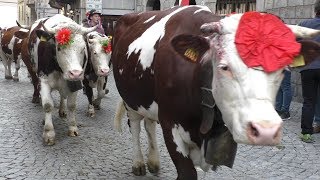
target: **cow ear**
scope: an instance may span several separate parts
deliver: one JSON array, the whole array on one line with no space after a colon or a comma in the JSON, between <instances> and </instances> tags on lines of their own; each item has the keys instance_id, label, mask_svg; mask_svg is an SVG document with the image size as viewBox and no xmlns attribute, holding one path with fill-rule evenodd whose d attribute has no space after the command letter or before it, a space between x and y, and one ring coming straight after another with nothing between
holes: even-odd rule
<instances>
[{"instance_id":1,"label":"cow ear","mask_svg":"<svg viewBox=\"0 0 320 180\"><path fill-rule=\"evenodd\" d=\"M37 36L40 40L41 41L49 41L52 37L52 35L45 31L38 29L40 30L36 30L36 34Z\"/></svg>"},{"instance_id":2,"label":"cow ear","mask_svg":"<svg viewBox=\"0 0 320 180\"><path fill-rule=\"evenodd\" d=\"M208 40L203 37L199 36L191 35L187 35L183 34L185 35L179 35L173 38L171 42L171 44L176 52L182 56L185 59L192 62L197 63L201 61L202 57L206 51L210 48Z\"/></svg>"},{"instance_id":3,"label":"cow ear","mask_svg":"<svg viewBox=\"0 0 320 180\"><path fill-rule=\"evenodd\" d=\"M26 32L18 31L14 33L14 36L20 39L24 39L25 38L28 36L28 32Z\"/></svg>"},{"instance_id":4,"label":"cow ear","mask_svg":"<svg viewBox=\"0 0 320 180\"><path fill-rule=\"evenodd\" d=\"M306 65L317 59L317 57L320 57L320 43L317 42L312 40L299 40L301 41L297 41L301 44L300 56L299 56L295 58L293 63L291 66L291 67L295 67L302 66Z\"/></svg>"}]
</instances>

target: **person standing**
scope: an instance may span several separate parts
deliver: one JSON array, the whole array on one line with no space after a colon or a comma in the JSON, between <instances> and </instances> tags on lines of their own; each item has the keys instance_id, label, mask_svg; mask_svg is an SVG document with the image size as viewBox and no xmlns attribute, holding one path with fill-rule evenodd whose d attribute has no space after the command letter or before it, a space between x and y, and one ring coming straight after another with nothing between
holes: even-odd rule
<instances>
[{"instance_id":1,"label":"person standing","mask_svg":"<svg viewBox=\"0 0 320 180\"><path fill-rule=\"evenodd\" d=\"M101 13L94 9L93 9L86 13L87 17L87 20L83 20L82 23L84 27L93 27L98 25L97 29L94 31L96 31L101 34L106 35L103 27L101 21ZM109 92L109 90L106 86L105 93L106 94L110 93ZM107 83L107 80L108 76L106 76L105 79L105 83ZM83 91L85 94L85 87L83 87Z\"/></svg>"},{"instance_id":2,"label":"person standing","mask_svg":"<svg viewBox=\"0 0 320 180\"><path fill-rule=\"evenodd\" d=\"M289 111L290 106L292 99L291 79L291 71L287 69L283 71L284 77L282 81L278 92L276 98L276 110L282 119L283 120L289 120L291 117Z\"/></svg>"},{"instance_id":3,"label":"person standing","mask_svg":"<svg viewBox=\"0 0 320 180\"><path fill-rule=\"evenodd\" d=\"M320 84L320 56L318 61L316 60L309 64L301 68L300 74L301 74L302 93L303 97L303 101L301 121L301 129L302 129L300 138L303 142L310 143L314 141L312 137L313 131L313 121L315 114L315 107L316 105L318 88ZM305 20L298 24L301 26L320 30L320 0L316 0L314 8L315 16L313 19ZM320 42L320 36L314 38L315 41Z\"/></svg>"}]
</instances>

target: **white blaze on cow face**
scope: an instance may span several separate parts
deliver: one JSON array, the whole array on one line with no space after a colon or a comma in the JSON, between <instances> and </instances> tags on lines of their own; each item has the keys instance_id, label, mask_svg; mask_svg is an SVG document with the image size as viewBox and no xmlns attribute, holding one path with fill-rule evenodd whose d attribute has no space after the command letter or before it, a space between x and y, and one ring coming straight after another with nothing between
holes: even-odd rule
<instances>
[{"instance_id":1,"label":"white blaze on cow face","mask_svg":"<svg viewBox=\"0 0 320 180\"><path fill-rule=\"evenodd\" d=\"M247 67L239 56L235 44L235 35L241 14L237 14L225 18L220 21L221 31L211 41L215 51L215 57L213 63L213 68L214 76L212 85L213 87L213 95L216 102L223 115L223 119L226 125L231 132L235 141L239 143L265 145L272 145L280 143L282 121L274 108L274 100L278 89L282 79L282 69L272 73L267 73L262 70Z\"/></svg>"},{"instance_id":2,"label":"white blaze on cow face","mask_svg":"<svg viewBox=\"0 0 320 180\"><path fill-rule=\"evenodd\" d=\"M155 23L150 27L146 30L144 32L140 37L135 40L129 45L127 53L127 56L128 60L130 56L133 52L136 54L140 51L139 59L138 59L140 63L142 66L143 70L145 70L151 66L155 52L156 51L154 47L157 41L159 41L164 37L165 33L165 26L167 22L168 22L170 18L181 11L194 6L186 6L179 8L161 19L161 20ZM203 9L208 10L208 8L204 6L195 6Z\"/></svg>"},{"instance_id":3,"label":"white blaze on cow face","mask_svg":"<svg viewBox=\"0 0 320 180\"><path fill-rule=\"evenodd\" d=\"M63 75L64 79L69 80L82 80L84 75L83 71L84 71L82 66L83 66L85 58L86 49L86 45L82 35L78 34L74 34L72 38L74 42L70 45L68 45L64 48L60 47L56 41L56 55L57 61L59 65L63 72Z\"/></svg>"},{"instance_id":4,"label":"white blaze on cow face","mask_svg":"<svg viewBox=\"0 0 320 180\"><path fill-rule=\"evenodd\" d=\"M89 51L91 59L90 58L94 70L96 75L101 76L107 76L109 72L109 67L108 65L110 61L111 55L111 53L106 53L102 46L101 42L104 41L111 41L111 38L109 38L105 35L97 33L99 32L93 31L95 32L88 33L86 37L87 37L87 39L89 47Z\"/></svg>"}]
</instances>

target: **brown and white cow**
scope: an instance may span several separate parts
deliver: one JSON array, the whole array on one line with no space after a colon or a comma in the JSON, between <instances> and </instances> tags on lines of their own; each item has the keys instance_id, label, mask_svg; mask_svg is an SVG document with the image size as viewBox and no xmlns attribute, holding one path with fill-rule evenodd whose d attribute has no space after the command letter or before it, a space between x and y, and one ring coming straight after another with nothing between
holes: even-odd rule
<instances>
[{"instance_id":1,"label":"brown and white cow","mask_svg":"<svg viewBox=\"0 0 320 180\"><path fill-rule=\"evenodd\" d=\"M123 16L118 20L115 30L112 56L113 70L117 88L123 100L118 107L115 119L115 129L121 129L121 116L126 108L132 134L133 148L133 173L137 175L144 175L146 171L139 140L140 128L140 121L144 119L149 142L149 149L147 165L150 172L159 172L159 155L157 147L155 131L156 123L160 122L165 142L170 155L176 167L179 179L197 179L197 174L194 166L199 166L204 170L208 170L210 166L226 165L232 167L236 150L236 143L259 145L275 145L281 142L281 133L282 121L273 107L275 96L282 78L283 67L271 73L266 73L261 67L253 68L248 67L240 57L235 46L235 36L242 14L232 15L223 19L211 13L207 7L197 6L186 6L182 7L176 7L163 11L128 14ZM317 35L320 31L301 29L294 26L292 30L301 36ZM296 40L290 30L292 41Z\"/></svg>"},{"instance_id":2,"label":"brown and white cow","mask_svg":"<svg viewBox=\"0 0 320 180\"><path fill-rule=\"evenodd\" d=\"M38 20L32 25L28 41L28 50L30 55L34 73L38 75L40 83L40 92L42 104L45 114L45 119L43 135L43 139L46 144L51 145L55 144L55 133L52 121L52 112L54 108L53 100L51 94L52 90L58 90L60 97L60 101L59 114L61 118L67 116L69 124L69 136L76 136L79 134L75 117L77 90L82 89L81 81L84 77L84 70L87 63L87 49L84 35L94 30L97 27L86 28L79 25L71 19L59 14L52 17ZM67 114L66 112L65 99L67 99Z\"/></svg>"},{"instance_id":3,"label":"brown and white cow","mask_svg":"<svg viewBox=\"0 0 320 180\"><path fill-rule=\"evenodd\" d=\"M20 68L20 61L22 57L21 58L22 45L25 38L27 38L29 30L28 29L24 29L17 26L13 26L15 27L8 28L3 34L0 41L1 43L0 56L3 61L2 61L5 68L5 79L12 79L15 81L19 81L19 76L18 72ZM13 76L12 77L11 67L11 63L14 62L15 64L15 72ZM16 32L22 34L18 37L14 36Z\"/></svg>"},{"instance_id":4,"label":"brown and white cow","mask_svg":"<svg viewBox=\"0 0 320 180\"><path fill-rule=\"evenodd\" d=\"M95 116L95 109L100 109L101 100L105 95L105 91L106 83L105 78L110 72L109 64L111 56L111 52L106 49L107 44L111 43L111 37L99 33L95 31L94 32L88 33L86 37L88 48L88 63L86 68L83 82L85 93L87 97L89 102L88 110L88 114L91 118ZM93 88L96 88L97 92L97 95L95 99L93 93Z\"/></svg>"}]
</instances>

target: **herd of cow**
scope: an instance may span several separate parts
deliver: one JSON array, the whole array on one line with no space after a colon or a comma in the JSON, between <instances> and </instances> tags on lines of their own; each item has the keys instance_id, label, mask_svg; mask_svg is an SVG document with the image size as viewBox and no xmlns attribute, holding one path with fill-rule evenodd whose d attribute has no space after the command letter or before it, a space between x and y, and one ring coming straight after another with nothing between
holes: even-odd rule
<instances>
[{"instance_id":1,"label":"herd of cow","mask_svg":"<svg viewBox=\"0 0 320 180\"><path fill-rule=\"evenodd\" d=\"M177 170L178 175L177 179L198 179L194 166L200 166L203 170L214 169L221 164L232 168L237 149L237 143L256 145L275 145L280 143L282 131L282 120L274 109L274 101L282 76L283 69L287 66L286 62L301 54L305 57L305 63L309 63L314 57L319 55L319 44L310 40L296 41L296 37L303 38L310 38L320 34L320 31L292 25L286 25L271 14L253 12L241 14L233 14L223 17L214 14L205 6L183 6L161 11L154 11L124 15L117 21L113 38L94 32L96 27L86 28L61 14L38 20L30 27L19 25L2 31L0 55L5 68L5 78L19 81L18 72L21 58L24 62L32 79L34 90L32 102L37 104L41 101L45 116L43 139L45 144L52 146L55 142L55 133L52 121L53 101L51 95L51 90L59 90L60 96L59 117L67 117L69 124L69 136L78 136L78 131L75 114L77 91L85 85L89 103L88 111L90 116L95 116L94 110L99 107L105 92L105 76L109 75L109 61L112 61L113 73L118 91L122 99L118 106L114 121L115 129L121 131L122 117L126 111L133 144L133 163L132 170L135 175L146 175L146 168L140 145L140 121L143 120L148 137L148 153L147 168L152 173L158 173L160 166L155 129L158 122L161 126L166 146ZM265 25L272 25L272 23L278 25L260 38L257 38L245 46L241 46L241 38L254 39L254 35L245 33L245 25L262 32ZM259 57L265 53L264 48L279 49L271 56ZM11 75L11 62L15 62L15 74ZM97 87L98 95L94 100L93 87ZM282 41L293 45L289 47L281 46ZM270 63L277 63L274 69L270 70ZM262 59L267 62L255 62L255 58ZM276 36L287 31L286 36ZM250 49L255 42L256 50ZM248 54L252 57L248 63ZM272 41L273 36L278 39Z\"/></svg>"}]
</instances>

